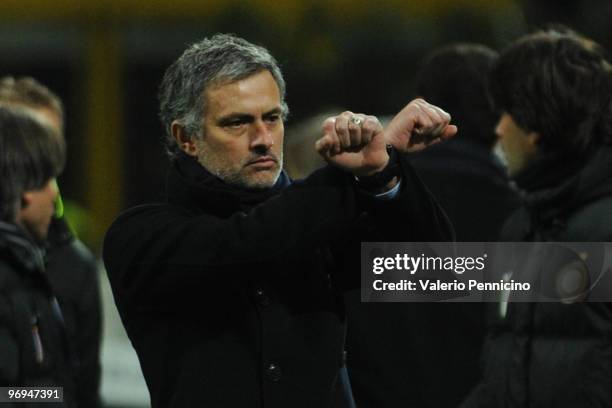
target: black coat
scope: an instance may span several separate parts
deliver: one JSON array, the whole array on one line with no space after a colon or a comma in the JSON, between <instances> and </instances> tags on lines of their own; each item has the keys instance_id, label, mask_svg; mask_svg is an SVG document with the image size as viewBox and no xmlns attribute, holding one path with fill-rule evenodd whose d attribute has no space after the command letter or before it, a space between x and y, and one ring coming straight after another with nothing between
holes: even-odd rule
<instances>
[{"instance_id":1,"label":"black coat","mask_svg":"<svg viewBox=\"0 0 612 408\"><path fill-rule=\"evenodd\" d=\"M484 303L425 303L361 304L359 293L349 293L347 297L349 328L347 336L348 367L357 406L361 408L392 408L396 407L435 408L456 407L480 379L479 357L486 332ZM487 242L496 239L506 218L519 204L518 194L511 188L505 170L489 150L476 143L457 139L437 145L411 156L411 163L453 224L457 241Z\"/></svg>"},{"instance_id":2,"label":"black coat","mask_svg":"<svg viewBox=\"0 0 612 408\"><path fill-rule=\"evenodd\" d=\"M565 408L600 408L612 406L612 303L578 302L569 304L557 303L510 303L505 318L492 310L492 326L486 343L483 380L463 406L468 407ZM506 224L503 237L505 241L608 242L612 242L612 148L602 148L587 160L576 163L569 158L546 161L525 171L517 180L527 191L525 206L516 211Z\"/></svg>"},{"instance_id":3,"label":"black coat","mask_svg":"<svg viewBox=\"0 0 612 408\"><path fill-rule=\"evenodd\" d=\"M44 404L50 407L75 407L73 377L74 359L69 346L60 309L44 271L43 252L15 225L0 222L0 386L37 387L45 386L64 387L64 404ZM14 407L39 406L35 404L20 403Z\"/></svg>"},{"instance_id":4,"label":"black coat","mask_svg":"<svg viewBox=\"0 0 612 408\"><path fill-rule=\"evenodd\" d=\"M168 203L136 207L121 215L107 233L104 248L104 259L117 305L128 334L138 354L154 407L325 407L330 405L339 370L344 363L345 318L340 288L359 282L360 238L354 231L370 231L371 236L387 235L390 240L409 239L422 231L438 231L445 226L438 210L404 161L403 187L399 197L389 202L371 202L356 191L353 176L328 167L316 172L305 180L285 188L279 186L267 193L253 194L236 190L211 177L192 159L183 157L171 171L168 183Z\"/></svg>"},{"instance_id":5,"label":"black coat","mask_svg":"<svg viewBox=\"0 0 612 408\"><path fill-rule=\"evenodd\" d=\"M488 242L497 240L505 221L520 204L519 194L511 186L505 169L489 149L478 143L463 139L456 139L434 146L419 153L411 161L415 169L446 213L453 225L457 242Z\"/></svg>"},{"instance_id":6,"label":"black coat","mask_svg":"<svg viewBox=\"0 0 612 408\"><path fill-rule=\"evenodd\" d=\"M64 319L71 347L77 360L75 376L78 406L86 408L95 408L100 406L99 391L100 376L101 308L97 261L85 245L72 234L64 218L53 218L47 238L48 244L46 274L60 305Z\"/></svg>"}]
</instances>

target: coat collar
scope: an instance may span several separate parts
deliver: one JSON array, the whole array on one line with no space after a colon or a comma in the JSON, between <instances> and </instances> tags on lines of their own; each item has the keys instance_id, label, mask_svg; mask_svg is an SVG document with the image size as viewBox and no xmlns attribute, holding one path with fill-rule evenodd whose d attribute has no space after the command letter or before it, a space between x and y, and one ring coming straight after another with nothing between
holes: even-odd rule
<instances>
[{"instance_id":1,"label":"coat collar","mask_svg":"<svg viewBox=\"0 0 612 408\"><path fill-rule=\"evenodd\" d=\"M17 270L29 273L37 273L39 274L44 272L44 251L33 241L29 237L21 228L14 224L0 221L0 253L3 258L18 266Z\"/></svg>"},{"instance_id":2,"label":"coat collar","mask_svg":"<svg viewBox=\"0 0 612 408\"><path fill-rule=\"evenodd\" d=\"M181 152L171 165L168 173L166 189L167 193L167 201L171 204L179 205L197 213L206 212L225 217L240 211L246 212L255 206L278 194L292 182L283 170L276 184L269 189L255 190L241 189L230 185L210 173L193 158Z\"/></svg>"},{"instance_id":3,"label":"coat collar","mask_svg":"<svg viewBox=\"0 0 612 408\"><path fill-rule=\"evenodd\" d=\"M518 186L525 191L525 203L530 212L537 213L541 220L552 219L561 216L604 196L612 195L612 146L602 146L586 157L577 159L552 155L540 158L514 178Z\"/></svg>"}]
</instances>

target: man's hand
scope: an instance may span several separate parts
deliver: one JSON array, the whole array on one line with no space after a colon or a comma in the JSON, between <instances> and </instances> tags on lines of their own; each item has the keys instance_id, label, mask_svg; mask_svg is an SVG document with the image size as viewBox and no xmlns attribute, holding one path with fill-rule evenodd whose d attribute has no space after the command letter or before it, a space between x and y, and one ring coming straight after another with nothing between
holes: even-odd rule
<instances>
[{"instance_id":1,"label":"man's hand","mask_svg":"<svg viewBox=\"0 0 612 408\"><path fill-rule=\"evenodd\" d=\"M329 163L358 176L368 176L378 172L385 168L389 160L389 156L387 152L382 126L376 117L346 111L337 116L326 119L323 124L323 130L324 136L316 142L315 149Z\"/></svg>"},{"instance_id":2,"label":"man's hand","mask_svg":"<svg viewBox=\"0 0 612 408\"><path fill-rule=\"evenodd\" d=\"M420 151L428 146L449 138L455 135L457 131L457 127L450 124L451 118L449 114L436 106L432 105L421 99L416 99L412 101L395 116L384 131L386 143L390 144L403 153Z\"/></svg>"}]
</instances>

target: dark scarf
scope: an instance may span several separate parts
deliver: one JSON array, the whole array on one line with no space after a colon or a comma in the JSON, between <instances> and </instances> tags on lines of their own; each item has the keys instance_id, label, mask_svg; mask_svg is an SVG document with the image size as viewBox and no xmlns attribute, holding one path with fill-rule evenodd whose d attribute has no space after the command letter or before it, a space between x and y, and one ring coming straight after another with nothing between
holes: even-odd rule
<instances>
[{"instance_id":1,"label":"dark scarf","mask_svg":"<svg viewBox=\"0 0 612 408\"><path fill-rule=\"evenodd\" d=\"M568 212L603 195L612 193L612 146L603 146L583 157L572 157L566 154L552 153L540 156L529 165L514 178L517 186L525 192L525 203L528 209L539 213L542 218L551 218Z\"/></svg>"},{"instance_id":2,"label":"dark scarf","mask_svg":"<svg viewBox=\"0 0 612 408\"><path fill-rule=\"evenodd\" d=\"M192 208L206 208L225 215L229 215L237 211L248 211L255 206L277 195L292 182L283 169L274 187L263 189L251 189L241 188L228 184L207 170L192 157L180 151L174 162L169 174L167 183L168 199L171 203L176 202Z\"/></svg>"},{"instance_id":3,"label":"dark scarf","mask_svg":"<svg viewBox=\"0 0 612 408\"><path fill-rule=\"evenodd\" d=\"M17 225L0 221L0 256L10 262L17 266L17 270L31 273L42 274L44 271L44 251Z\"/></svg>"}]
</instances>

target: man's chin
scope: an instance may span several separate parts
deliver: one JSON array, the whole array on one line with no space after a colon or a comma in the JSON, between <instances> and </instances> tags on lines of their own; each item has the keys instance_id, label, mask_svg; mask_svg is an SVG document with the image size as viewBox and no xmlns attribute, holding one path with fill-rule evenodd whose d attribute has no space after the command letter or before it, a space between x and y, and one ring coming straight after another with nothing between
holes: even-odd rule
<instances>
[{"instance_id":1,"label":"man's chin","mask_svg":"<svg viewBox=\"0 0 612 408\"><path fill-rule=\"evenodd\" d=\"M272 180L264 180L250 181L244 184L244 188L255 190L260 190L272 188L276 183L277 178Z\"/></svg>"},{"instance_id":2,"label":"man's chin","mask_svg":"<svg viewBox=\"0 0 612 408\"><path fill-rule=\"evenodd\" d=\"M259 171L244 177L240 183L243 188L250 189L269 189L275 185L280 175L280 170L276 169L273 171L269 170L263 171Z\"/></svg>"},{"instance_id":3,"label":"man's chin","mask_svg":"<svg viewBox=\"0 0 612 408\"><path fill-rule=\"evenodd\" d=\"M46 226L31 226L30 228L26 227L26 231L27 231L31 239L38 244L43 244L45 241L48 235L48 225Z\"/></svg>"}]
</instances>

